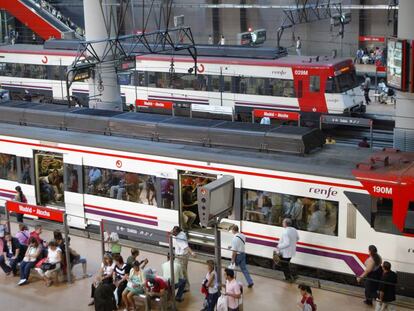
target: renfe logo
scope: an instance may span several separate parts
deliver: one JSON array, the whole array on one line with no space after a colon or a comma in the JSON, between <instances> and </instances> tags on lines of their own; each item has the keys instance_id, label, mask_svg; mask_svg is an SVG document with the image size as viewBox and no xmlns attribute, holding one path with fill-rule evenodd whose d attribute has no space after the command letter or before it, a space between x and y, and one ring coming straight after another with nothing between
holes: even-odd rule
<instances>
[{"instance_id":1,"label":"renfe logo","mask_svg":"<svg viewBox=\"0 0 414 311\"><path fill-rule=\"evenodd\" d=\"M328 199L329 198L331 197L335 197L338 193L339 192L335 190L331 187L330 187L327 189L319 188L315 188L311 187L310 189L309 187L309 193L311 193L321 195Z\"/></svg>"},{"instance_id":2,"label":"renfe logo","mask_svg":"<svg viewBox=\"0 0 414 311\"><path fill-rule=\"evenodd\" d=\"M373 192L376 193L383 194L392 195L393 191L392 193L392 188L390 187L377 186L373 186Z\"/></svg>"}]
</instances>

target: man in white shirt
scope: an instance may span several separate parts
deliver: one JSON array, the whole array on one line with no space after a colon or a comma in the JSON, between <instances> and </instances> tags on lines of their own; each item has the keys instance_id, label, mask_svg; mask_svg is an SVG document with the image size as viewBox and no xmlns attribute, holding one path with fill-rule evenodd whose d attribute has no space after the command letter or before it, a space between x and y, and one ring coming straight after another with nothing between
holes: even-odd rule
<instances>
[{"instance_id":1,"label":"man in white shirt","mask_svg":"<svg viewBox=\"0 0 414 311\"><path fill-rule=\"evenodd\" d=\"M174 236L173 242L178 263L181 265L183 272L184 277L186 281L185 291L189 291L190 287L187 269L188 265L189 255L195 257L195 253L191 249L189 246L187 237L185 232L180 229L182 228L175 226L172 231L172 235Z\"/></svg>"},{"instance_id":2,"label":"man in white shirt","mask_svg":"<svg viewBox=\"0 0 414 311\"><path fill-rule=\"evenodd\" d=\"M234 233L233 239L231 243L232 257L232 264L239 266L248 284L249 288L253 287L254 283L247 269L246 264L246 259L245 248L246 238L244 234L240 233L237 225L233 225L232 230L233 235Z\"/></svg>"},{"instance_id":3,"label":"man in white shirt","mask_svg":"<svg viewBox=\"0 0 414 311\"><path fill-rule=\"evenodd\" d=\"M178 289L175 299L180 302L183 301L183 296L186 284L186 282L181 265L175 260L174 261L174 275L175 289ZM167 261L162 264L162 274L163 278L169 281L170 281L171 277L171 275L170 254L167 254Z\"/></svg>"},{"instance_id":4,"label":"man in white shirt","mask_svg":"<svg viewBox=\"0 0 414 311\"><path fill-rule=\"evenodd\" d=\"M279 255L280 255L281 259L280 263L282 271L284 272L285 278L288 281L293 281L297 277L292 275L290 268L290 263L291 259L295 256L296 252L296 244L298 240L299 242L299 237L298 233L296 229L292 227L292 220L289 218L285 218L282 224L284 228L278 246L276 250Z\"/></svg>"},{"instance_id":5,"label":"man in white shirt","mask_svg":"<svg viewBox=\"0 0 414 311\"><path fill-rule=\"evenodd\" d=\"M296 43L296 51L298 56L301 56L301 49L302 45L300 37L298 35Z\"/></svg>"}]
</instances>

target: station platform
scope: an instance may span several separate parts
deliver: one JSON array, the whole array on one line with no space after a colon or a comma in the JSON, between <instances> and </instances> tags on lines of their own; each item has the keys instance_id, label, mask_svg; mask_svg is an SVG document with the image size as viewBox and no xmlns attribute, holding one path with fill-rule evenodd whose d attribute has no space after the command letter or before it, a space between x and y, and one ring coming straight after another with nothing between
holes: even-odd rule
<instances>
[{"instance_id":1,"label":"station platform","mask_svg":"<svg viewBox=\"0 0 414 311\"><path fill-rule=\"evenodd\" d=\"M75 276L74 282L70 284L63 282L55 284L48 288L44 284L37 276L35 272L32 273L29 284L21 287L17 287L18 277L6 276L1 270L0 275L0 299L2 306L14 311L27 310L40 310L47 311L58 310L62 311L89 310L96 310L88 305L90 301L90 290L94 277L82 278L81 265L74 267L73 272ZM271 311L297 310L297 303L300 299L300 294L297 288L298 283L304 282L310 285L309 281L304 280L300 277L295 284L288 283L281 280L282 272L272 270L262 271L256 267L250 267L255 286L250 290L245 285L243 303L244 311L252 310ZM368 307L363 304L361 295L339 293L332 290L325 290L312 288L315 301L319 310L331 310L334 304L336 311L349 310L373 310L372 306ZM202 309L203 296L200 292L201 283L206 273L205 258L201 254L189 263L189 271L191 291L185 294L184 302L177 304L177 310L197 311ZM84 237L71 235L71 247L88 259L88 273L94 275L100 266L101 260L101 243L97 240ZM153 268L160 272L162 263L167 260L165 254L143 251L141 245L132 244L141 249L140 258L149 260L148 267ZM122 246L122 254L125 259L130 255L130 247ZM52 237L52 233L45 231L41 234L43 239L47 240ZM245 283L244 277L241 272L237 272L237 279ZM407 311L412 309L397 306L397 310ZM167 253L167 248L161 250ZM145 310L142 305L139 310Z\"/></svg>"}]
</instances>

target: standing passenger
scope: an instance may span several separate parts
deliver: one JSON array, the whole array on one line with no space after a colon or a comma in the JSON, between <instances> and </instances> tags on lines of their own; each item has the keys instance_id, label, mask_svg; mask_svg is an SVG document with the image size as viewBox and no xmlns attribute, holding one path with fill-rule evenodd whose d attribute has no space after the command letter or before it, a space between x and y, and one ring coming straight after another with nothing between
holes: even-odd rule
<instances>
[{"instance_id":1,"label":"standing passenger","mask_svg":"<svg viewBox=\"0 0 414 311\"><path fill-rule=\"evenodd\" d=\"M378 255L377 248L373 245L369 245L369 258L365 262L365 270L357 279L358 283L364 278L366 278L365 283L365 298L364 303L368 305L373 305L373 299L378 297L377 293L379 285L379 281L382 276L382 267L381 269L382 258Z\"/></svg>"},{"instance_id":2,"label":"standing passenger","mask_svg":"<svg viewBox=\"0 0 414 311\"><path fill-rule=\"evenodd\" d=\"M213 40L212 35L209 35L208 40L208 44L211 45L213 44Z\"/></svg>"},{"instance_id":3,"label":"standing passenger","mask_svg":"<svg viewBox=\"0 0 414 311\"><path fill-rule=\"evenodd\" d=\"M190 254L194 258L195 254L189 246L186 234L177 226L175 226L172 231L172 235L175 236L174 242L175 252L177 256L177 260L181 266L183 270L183 275L186 280L186 284L185 291L190 291L190 286L188 274L188 262Z\"/></svg>"},{"instance_id":4,"label":"standing passenger","mask_svg":"<svg viewBox=\"0 0 414 311\"><path fill-rule=\"evenodd\" d=\"M222 35L220 41L220 45L225 45L226 44L226 40L224 36L225 35Z\"/></svg>"},{"instance_id":5,"label":"standing passenger","mask_svg":"<svg viewBox=\"0 0 414 311\"><path fill-rule=\"evenodd\" d=\"M280 265L281 263L281 268L287 281L294 281L296 277L292 273L290 267L290 263L291 259L295 256L296 252L296 244L298 240L299 242L299 237L298 233L296 229L292 227L292 220L288 218L285 218L282 224L284 228L278 246L276 250L281 257Z\"/></svg>"},{"instance_id":6,"label":"standing passenger","mask_svg":"<svg viewBox=\"0 0 414 311\"><path fill-rule=\"evenodd\" d=\"M16 194L14 198L15 201L23 203L27 203L27 200L20 186L15 186ZM17 213L16 212L16 216L17 222L22 223L23 221L23 214Z\"/></svg>"},{"instance_id":7,"label":"standing passenger","mask_svg":"<svg viewBox=\"0 0 414 311\"><path fill-rule=\"evenodd\" d=\"M232 257L232 264L239 266L248 284L248 288L252 288L254 284L252 279L247 269L246 264L246 259L245 248L246 238L244 234L240 233L237 224L232 227L233 238L231 243Z\"/></svg>"},{"instance_id":8,"label":"standing passenger","mask_svg":"<svg viewBox=\"0 0 414 311\"><path fill-rule=\"evenodd\" d=\"M364 94L366 105L368 105L372 102L371 101L369 97L369 93L371 84L371 80L369 76L365 74L364 77L364 82L362 86L364 93Z\"/></svg>"},{"instance_id":9,"label":"standing passenger","mask_svg":"<svg viewBox=\"0 0 414 311\"><path fill-rule=\"evenodd\" d=\"M224 295L227 296L228 310L231 311L239 311L239 298L240 300L242 294L241 291L240 284L236 281L234 273L234 270L226 268L225 271L225 277L226 281L225 286L225 291Z\"/></svg>"},{"instance_id":10,"label":"standing passenger","mask_svg":"<svg viewBox=\"0 0 414 311\"><path fill-rule=\"evenodd\" d=\"M219 295L218 286L218 280L217 273L215 269L215 264L213 260L207 260L207 267L208 271L206 275L205 284L206 289L207 287L207 295L206 299L207 301L207 305L205 309L203 310L208 311L214 311L220 294Z\"/></svg>"},{"instance_id":11,"label":"standing passenger","mask_svg":"<svg viewBox=\"0 0 414 311\"><path fill-rule=\"evenodd\" d=\"M305 311L316 311L316 306L313 299L312 292L311 288L309 286L302 284L301 283L298 287L300 291L302 296L301 300L298 304L299 309Z\"/></svg>"},{"instance_id":12,"label":"standing passenger","mask_svg":"<svg viewBox=\"0 0 414 311\"><path fill-rule=\"evenodd\" d=\"M395 291L395 287L397 283L397 274L391 270L391 264L385 260L382 266L384 271L381 279L381 283L379 287L379 299L378 297L375 311L395 310L391 303L396 300Z\"/></svg>"},{"instance_id":13,"label":"standing passenger","mask_svg":"<svg viewBox=\"0 0 414 311\"><path fill-rule=\"evenodd\" d=\"M296 51L298 56L301 56L301 51L302 45L300 37L298 35L296 43Z\"/></svg>"}]
</instances>

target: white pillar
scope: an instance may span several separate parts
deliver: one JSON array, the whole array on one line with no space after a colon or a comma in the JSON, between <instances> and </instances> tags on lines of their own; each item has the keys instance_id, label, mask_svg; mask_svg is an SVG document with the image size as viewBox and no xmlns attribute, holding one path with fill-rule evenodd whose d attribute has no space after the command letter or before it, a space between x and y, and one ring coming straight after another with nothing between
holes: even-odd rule
<instances>
[{"instance_id":1,"label":"white pillar","mask_svg":"<svg viewBox=\"0 0 414 311\"><path fill-rule=\"evenodd\" d=\"M89 94L90 98L89 103L89 108L123 111L120 89L115 68L114 54L110 53L105 57L105 63L96 66L95 71L95 76L89 80ZM103 40L116 35L117 19L116 10L117 0L88 0L84 2L85 30L85 36L87 41L98 40ZM102 57L105 52L106 42L92 45L97 54ZM102 7L100 3L102 1Z\"/></svg>"},{"instance_id":2,"label":"white pillar","mask_svg":"<svg viewBox=\"0 0 414 311\"><path fill-rule=\"evenodd\" d=\"M394 146L396 148L407 151L414 151L414 94L410 93L404 93L398 92L395 114ZM407 39L410 43L414 38L414 20L413 16L414 10L414 1L410 0L400 0L399 4L398 21L398 39Z\"/></svg>"}]
</instances>

